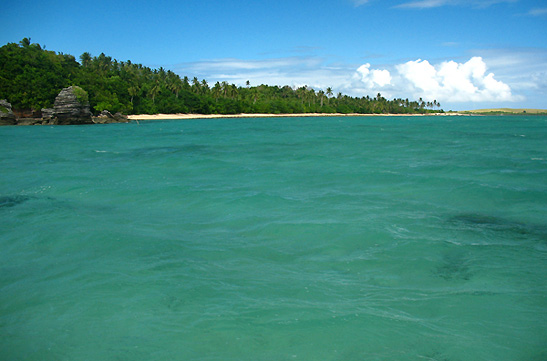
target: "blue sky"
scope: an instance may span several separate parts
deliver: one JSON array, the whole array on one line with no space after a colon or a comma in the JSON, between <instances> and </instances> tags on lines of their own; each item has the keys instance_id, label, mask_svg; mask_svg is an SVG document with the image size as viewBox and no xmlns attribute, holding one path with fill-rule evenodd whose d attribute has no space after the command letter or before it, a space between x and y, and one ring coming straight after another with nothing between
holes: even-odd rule
<instances>
[{"instance_id":1,"label":"blue sky","mask_svg":"<svg viewBox=\"0 0 547 361\"><path fill-rule=\"evenodd\" d=\"M121 61L130 60L153 68L164 67L184 76L206 79L210 83L223 80L243 86L248 79L254 85L262 84L299 86L306 85L323 90L330 86L336 91L354 96L375 95L379 92L387 98L398 97L439 101L444 109L462 110L489 107L512 107L547 108L547 1L515 0L248 0L164 0L150 1L132 0L110 1L52 0L32 1L21 0L4 2L1 14L0 44L19 41L25 36L51 50L78 56L87 51L96 56L102 52Z\"/></svg>"}]
</instances>

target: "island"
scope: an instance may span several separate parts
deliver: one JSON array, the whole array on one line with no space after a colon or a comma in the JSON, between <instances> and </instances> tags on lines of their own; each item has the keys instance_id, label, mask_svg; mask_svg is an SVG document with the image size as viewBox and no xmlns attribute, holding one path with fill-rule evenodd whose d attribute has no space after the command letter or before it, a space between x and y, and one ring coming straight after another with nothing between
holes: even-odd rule
<instances>
[{"instance_id":1,"label":"island","mask_svg":"<svg viewBox=\"0 0 547 361\"><path fill-rule=\"evenodd\" d=\"M0 99L6 99L0 110L0 124L11 125L52 124L56 125L125 122L137 115L169 114L173 117L234 116L254 116L335 115L428 114L445 113L436 100L385 99L379 92L376 96L353 97L339 93L335 95L332 88L317 89L307 86L294 87L262 84L251 86L250 82L239 86L223 81L210 86L206 80L190 79L186 76L182 77L164 68L154 69L129 61L119 61L102 53L96 57L85 51L78 60L72 55L47 50L39 44L31 42L29 38L25 38L18 43L8 43L0 48L0 79Z\"/></svg>"}]
</instances>

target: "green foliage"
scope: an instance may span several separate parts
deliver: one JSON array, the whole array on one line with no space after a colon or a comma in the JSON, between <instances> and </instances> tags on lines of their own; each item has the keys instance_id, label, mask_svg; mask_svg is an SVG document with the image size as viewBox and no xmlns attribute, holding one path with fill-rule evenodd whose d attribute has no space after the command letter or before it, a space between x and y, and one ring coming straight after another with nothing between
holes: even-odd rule
<instances>
[{"instance_id":1,"label":"green foliage","mask_svg":"<svg viewBox=\"0 0 547 361\"><path fill-rule=\"evenodd\" d=\"M0 112L4 113L8 113L8 109L2 106L0 106Z\"/></svg>"},{"instance_id":2,"label":"green foliage","mask_svg":"<svg viewBox=\"0 0 547 361\"><path fill-rule=\"evenodd\" d=\"M17 109L35 109L52 106L55 98L62 88L67 87L72 81L78 70L79 66L73 56L60 54L49 51L42 50L38 44L29 44L30 39L25 38L20 45L11 43L0 48L0 98L5 98Z\"/></svg>"},{"instance_id":3,"label":"green foliage","mask_svg":"<svg viewBox=\"0 0 547 361\"><path fill-rule=\"evenodd\" d=\"M80 104L84 105L89 103L89 99L88 94L85 90L78 86L73 86L72 88L75 95Z\"/></svg>"},{"instance_id":4,"label":"green foliage","mask_svg":"<svg viewBox=\"0 0 547 361\"><path fill-rule=\"evenodd\" d=\"M98 57L86 52L79 57L80 63L72 56L45 50L38 44L31 43L29 38L25 38L18 44L10 43L0 48L0 99L8 99L14 109L38 109L52 106L57 95L62 89L70 85L75 86L75 93L81 102L88 102L95 113L105 110L130 114L183 113L220 114L256 113L350 113L373 114L394 113L407 114L432 112L441 107L437 102L412 101L400 99L387 100L379 94L375 97L351 97L340 94L334 98L332 88L316 90L306 86L297 88L262 85L251 87L249 81L244 88L224 82L211 85L205 80L182 78L170 70L149 68L129 61L120 62L102 53Z\"/></svg>"}]
</instances>

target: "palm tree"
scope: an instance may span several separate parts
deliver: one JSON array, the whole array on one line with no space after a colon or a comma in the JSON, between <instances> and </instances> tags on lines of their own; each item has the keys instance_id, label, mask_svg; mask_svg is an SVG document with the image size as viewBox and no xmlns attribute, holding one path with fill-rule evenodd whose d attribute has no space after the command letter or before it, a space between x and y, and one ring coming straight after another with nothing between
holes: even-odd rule
<instances>
[{"instance_id":1,"label":"palm tree","mask_svg":"<svg viewBox=\"0 0 547 361\"><path fill-rule=\"evenodd\" d=\"M158 71L159 77L162 82L164 81L167 75L167 74L164 68L162 67L160 67Z\"/></svg>"},{"instance_id":2,"label":"palm tree","mask_svg":"<svg viewBox=\"0 0 547 361\"><path fill-rule=\"evenodd\" d=\"M230 87L230 92L232 99L233 99L237 98L238 94L238 89L235 84L231 84Z\"/></svg>"},{"instance_id":3,"label":"palm tree","mask_svg":"<svg viewBox=\"0 0 547 361\"><path fill-rule=\"evenodd\" d=\"M189 78L186 76L184 76L183 81L183 87L185 90L189 90L191 87L189 83Z\"/></svg>"},{"instance_id":4,"label":"palm tree","mask_svg":"<svg viewBox=\"0 0 547 361\"><path fill-rule=\"evenodd\" d=\"M312 100L315 105L316 93L315 95L315 90L313 88L308 91L308 107L312 108L311 107L311 102Z\"/></svg>"},{"instance_id":5,"label":"palm tree","mask_svg":"<svg viewBox=\"0 0 547 361\"><path fill-rule=\"evenodd\" d=\"M301 103L304 104L304 100L306 93L307 86L302 86L296 90L297 97L301 99Z\"/></svg>"},{"instance_id":6,"label":"palm tree","mask_svg":"<svg viewBox=\"0 0 547 361\"><path fill-rule=\"evenodd\" d=\"M139 87L137 86L132 86L128 88L128 92L131 97L130 101L132 105L133 103L133 97L137 95L139 91Z\"/></svg>"},{"instance_id":7,"label":"palm tree","mask_svg":"<svg viewBox=\"0 0 547 361\"><path fill-rule=\"evenodd\" d=\"M321 89L318 93L319 97L320 95L320 99L321 101L320 106L323 107L323 99L325 95L324 91L322 90Z\"/></svg>"},{"instance_id":8,"label":"palm tree","mask_svg":"<svg viewBox=\"0 0 547 361\"><path fill-rule=\"evenodd\" d=\"M221 84L223 95L225 99L227 96L227 95L229 88L229 84L225 81L224 80Z\"/></svg>"},{"instance_id":9,"label":"palm tree","mask_svg":"<svg viewBox=\"0 0 547 361\"><path fill-rule=\"evenodd\" d=\"M222 91L222 87L220 83L217 81L214 86L213 85L212 91L213 99L214 97L217 101L220 96Z\"/></svg>"},{"instance_id":10,"label":"palm tree","mask_svg":"<svg viewBox=\"0 0 547 361\"><path fill-rule=\"evenodd\" d=\"M208 83L204 78L201 83L201 90L202 94L207 94L209 90L209 86Z\"/></svg>"},{"instance_id":11,"label":"palm tree","mask_svg":"<svg viewBox=\"0 0 547 361\"><path fill-rule=\"evenodd\" d=\"M194 93L199 93L200 91L200 83L197 77L194 77L192 81L192 89Z\"/></svg>"},{"instance_id":12,"label":"palm tree","mask_svg":"<svg viewBox=\"0 0 547 361\"><path fill-rule=\"evenodd\" d=\"M82 64L84 67L88 67L91 63L92 59L91 55L89 52L85 52L80 56L80 60Z\"/></svg>"},{"instance_id":13,"label":"palm tree","mask_svg":"<svg viewBox=\"0 0 547 361\"><path fill-rule=\"evenodd\" d=\"M31 44L31 38L25 38L27 37L23 38L20 42L20 44L24 47L29 47Z\"/></svg>"},{"instance_id":14,"label":"palm tree","mask_svg":"<svg viewBox=\"0 0 547 361\"><path fill-rule=\"evenodd\" d=\"M170 84L169 87L171 91L175 92L176 97L178 100L179 93L182 88L183 88L183 84L180 78L178 76L174 78L173 79Z\"/></svg>"},{"instance_id":15,"label":"palm tree","mask_svg":"<svg viewBox=\"0 0 547 361\"><path fill-rule=\"evenodd\" d=\"M155 101L155 96L159 93L160 89L159 83L157 80L156 82L150 90L149 92L152 97L153 103L154 105Z\"/></svg>"},{"instance_id":16,"label":"palm tree","mask_svg":"<svg viewBox=\"0 0 547 361\"><path fill-rule=\"evenodd\" d=\"M331 97L333 96L333 92L331 87L327 87L326 92L327 97L328 97L327 101L329 104L330 98Z\"/></svg>"},{"instance_id":17,"label":"palm tree","mask_svg":"<svg viewBox=\"0 0 547 361\"><path fill-rule=\"evenodd\" d=\"M253 100L253 104L255 104L258 98L258 88L254 87L251 89Z\"/></svg>"}]
</instances>

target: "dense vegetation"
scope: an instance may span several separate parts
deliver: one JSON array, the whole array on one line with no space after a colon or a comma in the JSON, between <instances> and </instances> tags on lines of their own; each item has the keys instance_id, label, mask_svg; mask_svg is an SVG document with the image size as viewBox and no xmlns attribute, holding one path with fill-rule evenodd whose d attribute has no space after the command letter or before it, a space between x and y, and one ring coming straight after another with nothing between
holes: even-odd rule
<instances>
[{"instance_id":1,"label":"dense vegetation","mask_svg":"<svg viewBox=\"0 0 547 361\"><path fill-rule=\"evenodd\" d=\"M46 50L26 37L19 44L10 43L0 48L0 99L7 99L15 109L39 109L52 106L56 96L61 89L73 85L79 86L88 92L90 105L95 114L105 109L114 112L122 112L126 114L185 113L220 114L255 113L360 113L425 113L441 107L437 102L411 101L404 99L387 100L379 94L373 98L368 96L360 98L339 94L334 96L331 88L316 90L306 86L297 88L262 85L241 87L225 82L218 82L210 86L206 80L183 78L169 70L151 68L129 61L121 62L103 54L94 57L86 52L81 55L78 62L74 56Z\"/></svg>"}]
</instances>

